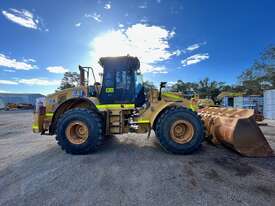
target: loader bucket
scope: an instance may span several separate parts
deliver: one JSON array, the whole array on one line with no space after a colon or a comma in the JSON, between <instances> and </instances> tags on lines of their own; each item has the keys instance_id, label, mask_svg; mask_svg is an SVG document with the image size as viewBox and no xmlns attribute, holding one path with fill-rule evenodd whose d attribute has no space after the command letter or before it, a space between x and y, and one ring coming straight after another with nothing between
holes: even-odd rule
<instances>
[{"instance_id":1,"label":"loader bucket","mask_svg":"<svg viewBox=\"0 0 275 206\"><path fill-rule=\"evenodd\" d=\"M199 115L201 116L203 121L206 128L206 138L210 139L212 143L217 144L221 143L228 146L242 155L250 157L262 157L273 156L273 151L260 129L257 124L255 120L254 114L254 110L250 109L235 109L227 108L210 107L199 110Z\"/></svg>"}]
</instances>

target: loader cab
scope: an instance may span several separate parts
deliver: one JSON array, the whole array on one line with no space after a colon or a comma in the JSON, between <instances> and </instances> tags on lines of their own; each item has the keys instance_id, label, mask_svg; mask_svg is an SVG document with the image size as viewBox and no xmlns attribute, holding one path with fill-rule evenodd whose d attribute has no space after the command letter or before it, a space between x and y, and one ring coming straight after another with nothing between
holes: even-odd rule
<instances>
[{"instance_id":1,"label":"loader cab","mask_svg":"<svg viewBox=\"0 0 275 206\"><path fill-rule=\"evenodd\" d=\"M99 98L101 104L134 104L137 106L141 106L146 102L145 97L144 90L142 82L142 77L139 70L140 66L140 63L137 57L123 56L121 57L106 57L100 58L99 62L103 69L103 77L102 86Z\"/></svg>"}]
</instances>

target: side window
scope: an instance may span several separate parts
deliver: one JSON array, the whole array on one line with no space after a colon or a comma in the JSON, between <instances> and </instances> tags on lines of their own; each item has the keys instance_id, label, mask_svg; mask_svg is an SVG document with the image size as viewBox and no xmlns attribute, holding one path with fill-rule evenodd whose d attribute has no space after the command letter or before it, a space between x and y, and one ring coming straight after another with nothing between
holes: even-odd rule
<instances>
[{"instance_id":1,"label":"side window","mask_svg":"<svg viewBox=\"0 0 275 206\"><path fill-rule=\"evenodd\" d=\"M126 71L117 71L116 74L116 89L121 89L125 88L127 83L126 80Z\"/></svg>"},{"instance_id":2,"label":"side window","mask_svg":"<svg viewBox=\"0 0 275 206\"><path fill-rule=\"evenodd\" d=\"M128 91L132 89L131 86L132 88L132 84L134 80L133 81L132 75L132 71L127 71L126 84L126 88ZM126 71L125 72L126 74Z\"/></svg>"},{"instance_id":3,"label":"side window","mask_svg":"<svg viewBox=\"0 0 275 206\"><path fill-rule=\"evenodd\" d=\"M107 87L113 87L114 86L113 81L113 73L111 72L105 74L104 82L104 86Z\"/></svg>"},{"instance_id":4,"label":"side window","mask_svg":"<svg viewBox=\"0 0 275 206\"><path fill-rule=\"evenodd\" d=\"M142 88L143 84L142 75L141 74L136 72L135 75L135 86L136 94L138 94Z\"/></svg>"}]
</instances>

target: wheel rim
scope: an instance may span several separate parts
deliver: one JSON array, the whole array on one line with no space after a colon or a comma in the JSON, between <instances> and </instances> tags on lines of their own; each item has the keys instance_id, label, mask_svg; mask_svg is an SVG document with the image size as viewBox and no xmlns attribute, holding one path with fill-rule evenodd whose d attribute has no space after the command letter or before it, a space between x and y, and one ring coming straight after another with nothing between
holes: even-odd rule
<instances>
[{"instance_id":1,"label":"wheel rim","mask_svg":"<svg viewBox=\"0 0 275 206\"><path fill-rule=\"evenodd\" d=\"M65 134L66 132L66 136L70 143L75 144L81 144L85 142L88 138L88 128L86 124L80 121L74 121L70 123L69 124L66 129Z\"/></svg>"},{"instance_id":2,"label":"wheel rim","mask_svg":"<svg viewBox=\"0 0 275 206\"><path fill-rule=\"evenodd\" d=\"M176 120L172 125L170 131L170 135L173 141L180 144L184 144L188 142L192 139L194 134L194 130L193 125L189 122L185 120Z\"/></svg>"}]
</instances>

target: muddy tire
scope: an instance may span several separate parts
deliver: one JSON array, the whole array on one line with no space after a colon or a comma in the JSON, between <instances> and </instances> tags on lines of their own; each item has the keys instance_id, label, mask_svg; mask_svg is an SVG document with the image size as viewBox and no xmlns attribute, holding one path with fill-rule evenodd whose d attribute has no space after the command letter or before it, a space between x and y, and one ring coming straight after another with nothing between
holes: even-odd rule
<instances>
[{"instance_id":1,"label":"muddy tire","mask_svg":"<svg viewBox=\"0 0 275 206\"><path fill-rule=\"evenodd\" d=\"M57 127L57 133L56 138L57 142L61 147L63 151L64 149L67 153L74 154L86 154L94 152L99 148L102 143L103 139L103 122L101 116L95 111L87 109L81 108L77 108L68 111L58 120Z\"/></svg>"},{"instance_id":2,"label":"muddy tire","mask_svg":"<svg viewBox=\"0 0 275 206\"><path fill-rule=\"evenodd\" d=\"M160 117L157 122L156 127L156 135L161 145L166 151L177 154L188 154L193 152L197 150L200 146L202 142L204 137L204 133L203 124L199 116L193 111L186 108L180 107L173 107L166 110Z\"/></svg>"}]
</instances>

